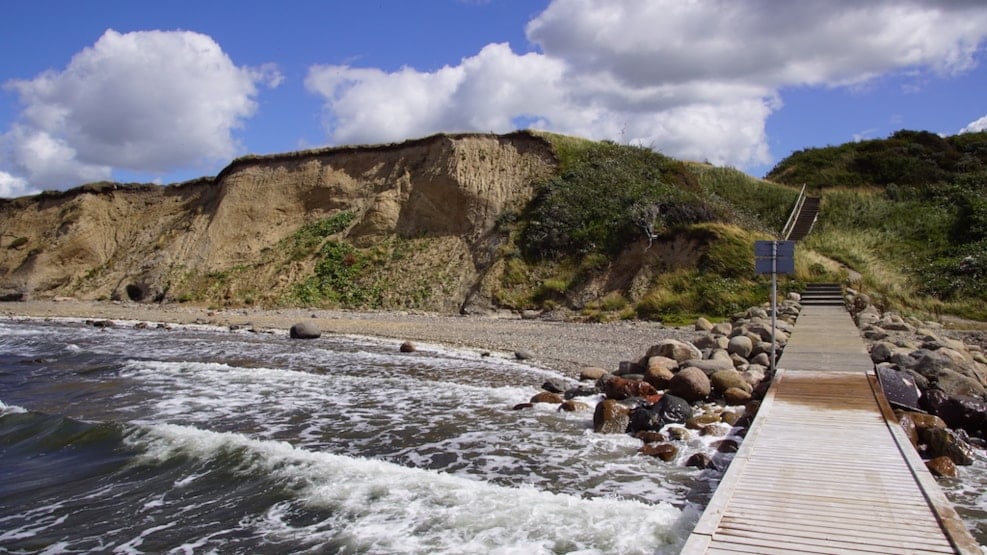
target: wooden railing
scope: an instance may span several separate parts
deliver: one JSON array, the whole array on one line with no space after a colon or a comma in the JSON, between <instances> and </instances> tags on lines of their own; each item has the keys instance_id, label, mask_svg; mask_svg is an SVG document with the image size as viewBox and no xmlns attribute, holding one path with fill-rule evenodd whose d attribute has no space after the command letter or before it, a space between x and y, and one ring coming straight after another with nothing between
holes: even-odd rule
<instances>
[{"instance_id":1,"label":"wooden railing","mask_svg":"<svg viewBox=\"0 0 987 555\"><path fill-rule=\"evenodd\" d=\"M787 239L791 232L797 220L797 216L801 211L807 197L806 194L806 184L804 184L799 194L790 216L783 229L781 234L782 238Z\"/></svg>"}]
</instances>

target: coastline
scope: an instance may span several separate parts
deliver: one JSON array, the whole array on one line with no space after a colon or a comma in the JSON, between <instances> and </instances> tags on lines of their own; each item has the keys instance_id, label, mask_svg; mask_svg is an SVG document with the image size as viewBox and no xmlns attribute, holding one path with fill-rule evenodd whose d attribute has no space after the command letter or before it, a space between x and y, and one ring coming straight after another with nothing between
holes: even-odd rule
<instances>
[{"instance_id":1,"label":"coastline","mask_svg":"<svg viewBox=\"0 0 987 555\"><path fill-rule=\"evenodd\" d=\"M555 370L577 379L581 368L591 366L613 371L625 360L638 361L652 345L669 338L691 340L698 334L692 327L667 328L659 323L635 321L604 323L587 323L523 319L519 317L467 316L412 312L376 311L371 312L299 308L271 309L240 308L234 309L211 309L183 304L151 304L128 302L105 302L69 300L11 302L0 303L0 315L8 319L78 318L123 321L139 321L180 325L200 324L227 327L253 328L259 331L286 331L297 322L314 323L324 334L353 335L444 345L450 347L502 353L508 357L519 351L530 354L529 363Z\"/></svg>"}]
</instances>

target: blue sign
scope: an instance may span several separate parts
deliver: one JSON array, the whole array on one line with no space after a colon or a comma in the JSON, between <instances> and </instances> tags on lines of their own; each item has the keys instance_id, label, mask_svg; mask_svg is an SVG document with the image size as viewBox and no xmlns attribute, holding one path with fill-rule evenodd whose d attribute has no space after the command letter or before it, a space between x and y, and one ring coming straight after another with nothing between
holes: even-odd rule
<instances>
[{"instance_id":1,"label":"blue sign","mask_svg":"<svg viewBox=\"0 0 987 555\"><path fill-rule=\"evenodd\" d=\"M784 274L791 275L795 273L794 256L794 241L755 241L755 269L758 274Z\"/></svg>"}]
</instances>

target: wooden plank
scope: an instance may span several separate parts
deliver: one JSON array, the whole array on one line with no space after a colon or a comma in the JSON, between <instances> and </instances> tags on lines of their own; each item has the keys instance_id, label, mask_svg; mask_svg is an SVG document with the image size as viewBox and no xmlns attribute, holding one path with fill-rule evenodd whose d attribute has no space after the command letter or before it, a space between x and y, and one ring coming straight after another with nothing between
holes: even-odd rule
<instances>
[{"instance_id":1,"label":"wooden plank","mask_svg":"<svg viewBox=\"0 0 987 555\"><path fill-rule=\"evenodd\" d=\"M838 526L816 526L813 522L773 520L770 527L762 526L760 522L754 523L724 519L721 524L720 532L728 534L743 531L751 533L763 533L778 530L784 530L786 535L792 535L802 538L813 538L827 540L837 537L844 537L856 542L906 546L937 546L951 551L951 544L945 537L933 538L921 535L901 533L872 528L867 529Z\"/></svg>"},{"instance_id":2,"label":"wooden plank","mask_svg":"<svg viewBox=\"0 0 987 555\"><path fill-rule=\"evenodd\" d=\"M763 526L765 522L770 523L770 527L784 525L796 529L800 527L806 527L812 529L837 529L850 531L856 534L888 534L910 538L927 538L930 533L934 533L938 530L938 526L924 522L915 522L893 530L885 526L875 527L879 520L874 520L859 518L850 519L838 518L832 515L804 515L778 512L765 514L746 515L740 516L728 513L721 519L721 525L726 528L746 522L752 526Z\"/></svg>"}]
</instances>

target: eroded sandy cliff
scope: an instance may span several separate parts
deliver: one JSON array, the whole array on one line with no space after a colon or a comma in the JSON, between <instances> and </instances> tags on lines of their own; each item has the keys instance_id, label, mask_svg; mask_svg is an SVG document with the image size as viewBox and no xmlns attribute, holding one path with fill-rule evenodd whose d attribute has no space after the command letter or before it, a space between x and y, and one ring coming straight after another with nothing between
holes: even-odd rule
<instances>
[{"instance_id":1,"label":"eroded sandy cliff","mask_svg":"<svg viewBox=\"0 0 987 555\"><path fill-rule=\"evenodd\" d=\"M182 300L276 303L311 275L319 257L314 253L299 252L296 239L302 226L346 212L347 226L336 234L340 241L367 250L360 266L377 281L375 303L391 307L404 305L437 310L455 310L478 287L497 241L492 232L499 214L521 208L532 196L534 183L552 173L557 163L548 143L534 134L521 132L508 135L439 135L400 144L316 150L280 155L247 157L236 160L215 178L169 186L100 184L0 203L0 296L7 299L71 296L83 299Z\"/></svg>"}]
</instances>

